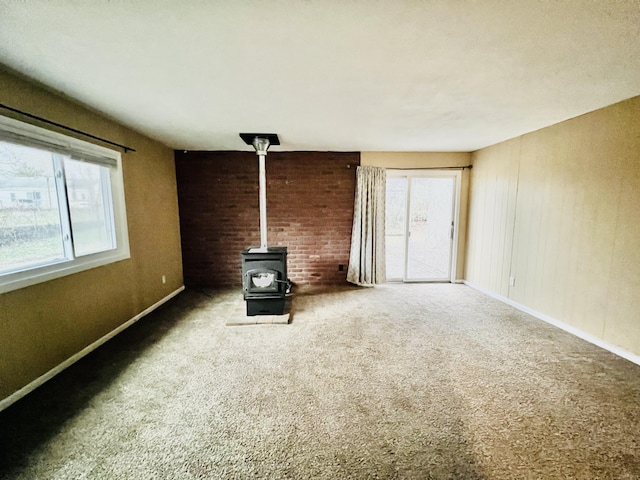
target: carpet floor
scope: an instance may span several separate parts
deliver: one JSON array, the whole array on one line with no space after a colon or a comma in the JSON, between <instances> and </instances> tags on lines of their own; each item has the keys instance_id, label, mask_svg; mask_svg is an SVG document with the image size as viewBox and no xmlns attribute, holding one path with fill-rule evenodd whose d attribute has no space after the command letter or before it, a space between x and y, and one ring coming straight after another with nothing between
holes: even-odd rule
<instances>
[{"instance_id":1,"label":"carpet floor","mask_svg":"<svg viewBox=\"0 0 640 480\"><path fill-rule=\"evenodd\" d=\"M0 478L7 479L444 479L640 479L640 367L460 284L388 284L373 288L344 287L324 290L302 290L295 293L290 325L225 325L244 316L241 292L189 289L0 414Z\"/></svg>"}]
</instances>

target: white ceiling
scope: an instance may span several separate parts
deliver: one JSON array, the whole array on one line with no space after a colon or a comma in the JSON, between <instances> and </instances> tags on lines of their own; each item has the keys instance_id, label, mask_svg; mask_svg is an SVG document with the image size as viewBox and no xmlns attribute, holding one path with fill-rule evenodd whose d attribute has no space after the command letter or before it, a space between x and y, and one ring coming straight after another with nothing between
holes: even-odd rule
<instances>
[{"instance_id":1,"label":"white ceiling","mask_svg":"<svg viewBox=\"0 0 640 480\"><path fill-rule=\"evenodd\" d=\"M640 94L640 0L325 0L175 0L0 0L0 63L84 103L176 149L249 150L238 136L240 132L279 133L283 150L386 151L472 151Z\"/></svg>"}]
</instances>

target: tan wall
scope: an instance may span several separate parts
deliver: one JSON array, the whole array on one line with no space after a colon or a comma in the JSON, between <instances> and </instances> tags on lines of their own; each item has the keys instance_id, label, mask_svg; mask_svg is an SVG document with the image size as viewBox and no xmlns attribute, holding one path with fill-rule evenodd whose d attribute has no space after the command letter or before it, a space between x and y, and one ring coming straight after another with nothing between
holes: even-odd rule
<instances>
[{"instance_id":1,"label":"tan wall","mask_svg":"<svg viewBox=\"0 0 640 480\"><path fill-rule=\"evenodd\" d=\"M131 255L130 259L0 295L0 400L7 397L179 288L183 285L177 196L173 151L76 104L0 70L0 103L134 148L136 152L122 153L123 169ZM21 120L25 119L0 109L1 114ZM166 275L167 283L162 285L161 276Z\"/></svg>"},{"instance_id":2,"label":"tan wall","mask_svg":"<svg viewBox=\"0 0 640 480\"><path fill-rule=\"evenodd\" d=\"M466 280L635 354L640 353L640 116L640 96L632 99L473 153L468 236ZM515 286L509 287L509 275L516 278Z\"/></svg>"},{"instance_id":3,"label":"tan wall","mask_svg":"<svg viewBox=\"0 0 640 480\"><path fill-rule=\"evenodd\" d=\"M361 152L361 166L377 166L392 169L413 169L443 167L463 167L471 164L471 154L463 152ZM468 208L469 178L470 178L469 169L463 169L461 177L460 208L460 215L457 250L458 254L455 279L464 279L466 235Z\"/></svg>"}]
</instances>

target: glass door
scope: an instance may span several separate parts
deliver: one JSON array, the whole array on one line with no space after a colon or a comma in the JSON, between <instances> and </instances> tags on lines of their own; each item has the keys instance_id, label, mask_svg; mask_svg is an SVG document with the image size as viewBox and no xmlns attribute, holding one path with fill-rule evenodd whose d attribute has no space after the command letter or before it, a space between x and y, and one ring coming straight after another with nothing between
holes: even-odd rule
<instances>
[{"instance_id":1,"label":"glass door","mask_svg":"<svg viewBox=\"0 0 640 480\"><path fill-rule=\"evenodd\" d=\"M430 171L426 173L418 172L411 173L389 174L387 180L386 213L386 259L387 281L452 281L453 243L455 231L455 207L457 180L460 176L450 172L438 173Z\"/></svg>"},{"instance_id":2,"label":"glass door","mask_svg":"<svg viewBox=\"0 0 640 480\"><path fill-rule=\"evenodd\" d=\"M406 249L406 231L407 227L406 222L408 182L406 177L398 177L396 178L388 176L386 187L385 216L385 250L386 272L387 280L394 281L401 281L405 278L406 257L405 253Z\"/></svg>"},{"instance_id":3,"label":"glass door","mask_svg":"<svg viewBox=\"0 0 640 480\"><path fill-rule=\"evenodd\" d=\"M409 179L409 205L407 251L407 258L405 276L405 280L411 281L422 280L444 280L449 281L451 276L451 256L453 233L453 211L454 177L418 177Z\"/></svg>"}]
</instances>

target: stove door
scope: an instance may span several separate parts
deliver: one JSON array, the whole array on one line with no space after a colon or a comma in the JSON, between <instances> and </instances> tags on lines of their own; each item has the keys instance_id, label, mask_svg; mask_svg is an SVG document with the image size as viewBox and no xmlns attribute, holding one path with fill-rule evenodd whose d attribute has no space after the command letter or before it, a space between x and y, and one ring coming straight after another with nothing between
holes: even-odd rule
<instances>
[{"instance_id":1,"label":"stove door","mask_svg":"<svg viewBox=\"0 0 640 480\"><path fill-rule=\"evenodd\" d=\"M275 270L271 269L260 268L247 271L245 275L245 289L247 293L279 293L279 284L278 279L279 272Z\"/></svg>"}]
</instances>

